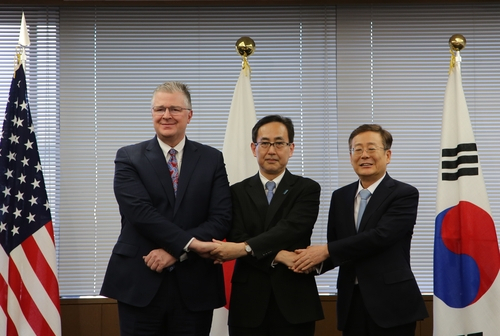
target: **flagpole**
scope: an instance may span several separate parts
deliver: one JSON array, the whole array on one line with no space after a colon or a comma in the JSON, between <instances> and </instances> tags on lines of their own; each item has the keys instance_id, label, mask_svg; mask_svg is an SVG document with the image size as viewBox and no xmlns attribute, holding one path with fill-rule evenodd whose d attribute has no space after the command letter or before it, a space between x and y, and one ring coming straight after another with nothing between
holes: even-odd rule
<instances>
[{"instance_id":1,"label":"flagpole","mask_svg":"<svg viewBox=\"0 0 500 336\"><path fill-rule=\"evenodd\" d=\"M223 152L228 178L230 185L240 182L244 179L256 174L258 171L258 164L251 150L252 134L252 129L256 122L256 114L250 80L251 76L251 69L247 58L255 52L255 43L250 37L244 36L237 40L235 44L236 51L242 58L242 66L239 77L237 81L228 117L226 131L223 148ZM228 330L227 324L231 285L231 280L235 264L235 260L224 262L223 266L226 296L227 303L224 307L215 310L213 320L211 334L213 336L228 336Z\"/></svg>"},{"instance_id":2,"label":"flagpole","mask_svg":"<svg viewBox=\"0 0 500 336\"><path fill-rule=\"evenodd\" d=\"M466 45L466 40L464 36L460 34L455 34L450 37L449 42L450 48L455 51L461 51Z\"/></svg>"},{"instance_id":3,"label":"flagpole","mask_svg":"<svg viewBox=\"0 0 500 336\"><path fill-rule=\"evenodd\" d=\"M30 41L26 23L24 12L22 12L22 16L19 36L18 45L16 48L16 60L15 69L16 69L22 64L26 69L26 47L30 46Z\"/></svg>"},{"instance_id":4,"label":"flagpole","mask_svg":"<svg viewBox=\"0 0 500 336\"><path fill-rule=\"evenodd\" d=\"M451 56L449 74L453 69L456 62L458 67L457 71L461 71L460 66L462 60L460 55L460 51L465 48L466 44L466 40L464 36L460 34L455 34L450 37L449 42Z\"/></svg>"},{"instance_id":5,"label":"flagpole","mask_svg":"<svg viewBox=\"0 0 500 336\"><path fill-rule=\"evenodd\" d=\"M61 336L60 301L57 274L57 266L54 233L47 192L43 176L28 96L25 67L26 57L26 47L30 45L25 18L23 12L19 40L15 56L15 69L10 88L2 129L2 135L0 141L0 165L5 173L0 174L0 186L4 192L0 194L0 203L2 207L0 215L0 299L0 335L44 335Z\"/></svg>"},{"instance_id":6,"label":"flagpole","mask_svg":"<svg viewBox=\"0 0 500 336\"><path fill-rule=\"evenodd\" d=\"M497 335L500 328L500 299L500 254L497 236L482 172L476 143L462 84L460 51L466 46L466 40L461 34L455 34L449 40L451 57L449 75L444 97L441 139L441 148L437 187L434 253L434 269L433 332L434 336L451 335Z\"/></svg>"},{"instance_id":7,"label":"flagpole","mask_svg":"<svg viewBox=\"0 0 500 336\"><path fill-rule=\"evenodd\" d=\"M250 66L248 62L248 57L254 53L255 49L255 44L254 40L249 37L245 36L244 36L237 40L237 41L235 45L236 51L237 49L238 54L240 54L242 58L242 69L246 69L249 77L250 75L251 77L251 70Z\"/></svg>"},{"instance_id":8,"label":"flagpole","mask_svg":"<svg viewBox=\"0 0 500 336\"><path fill-rule=\"evenodd\" d=\"M254 174L258 171L258 166L250 148L252 127L256 122L256 115L250 79L251 79L251 69L248 60L249 56L254 54L256 46L254 40L247 36L243 36L236 41L235 46L237 52L242 58L242 66L238 80L235 89L228 118L223 148L223 153L230 185L238 182Z\"/></svg>"}]
</instances>

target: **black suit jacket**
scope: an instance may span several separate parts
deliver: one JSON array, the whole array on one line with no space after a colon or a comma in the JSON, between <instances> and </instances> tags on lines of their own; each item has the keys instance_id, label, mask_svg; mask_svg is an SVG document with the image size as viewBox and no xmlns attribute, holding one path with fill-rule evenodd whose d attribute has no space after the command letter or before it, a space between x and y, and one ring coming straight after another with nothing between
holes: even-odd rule
<instances>
[{"instance_id":1,"label":"black suit jacket","mask_svg":"<svg viewBox=\"0 0 500 336\"><path fill-rule=\"evenodd\" d=\"M270 205L268 204L262 183L258 174L232 186L234 222L228 240L236 242L246 241L252 248L254 255L237 259L232 279L232 287L229 314L229 325L244 327L255 327L261 324L268 306L270 295L274 293L278 305L285 318L291 323L301 323L323 319L323 314L314 276L295 273L282 264L271 266L275 257L280 250L293 251L298 248L304 248L310 245L310 237L318 215L319 207L320 185L313 180L293 175L287 170L276 190Z\"/></svg>"},{"instance_id":2,"label":"black suit jacket","mask_svg":"<svg viewBox=\"0 0 500 336\"><path fill-rule=\"evenodd\" d=\"M330 257L324 264L326 270L340 265L337 284L338 294L337 309L339 330L343 330L346 322L356 278L357 277L362 298L370 315L379 326L387 328L423 319L428 316L423 299L410 266L410 245L417 214L419 190L411 186L393 179L387 174L371 196L361 220L359 232L356 233L354 218L354 201L359 182L352 183L335 191L332 196L329 213L327 238Z\"/></svg>"},{"instance_id":3,"label":"black suit jacket","mask_svg":"<svg viewBox=\"0 0 500 336\"><path fill-rule=\"evenodd\" d=\"M115 162L114 190L121 216L121 232L112 253L101 290L101 294L131 305L142 307L148 305L156 293L164 275L153 271L146 266L143 258L153 249L162 248L178 259L184 253L183 249L192 237L209 242L212 238L223 239L229 231L232 216L230 191L222 153L216 149L186 139L178 185L177 198L175 198L169 171L165 157L156 137L151 140L118 149ZM195 252L189 252L187 260L176 263L173 273L177 278L183 300L189 309L195 311L211 309L225 305L225 299L222 269L220 265L214 265L213 260L200 258Z\"/></svg>"}]
</instances>

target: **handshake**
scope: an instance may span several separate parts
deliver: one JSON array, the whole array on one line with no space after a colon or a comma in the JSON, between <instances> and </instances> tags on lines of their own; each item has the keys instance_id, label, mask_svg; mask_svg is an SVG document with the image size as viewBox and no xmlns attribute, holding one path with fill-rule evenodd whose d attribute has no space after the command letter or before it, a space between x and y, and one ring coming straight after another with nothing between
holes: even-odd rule
<instances>
[{"instance_id":1,"label":"handshake","mask_svg":"<svg viewBox=\"0 0 500 336\"><path fill-rule=\"evenodd\" d=\"M316 270L316 266L320 264L329 257L327 245L318 245L314 246L309 246L304 249L298 249L294 251L289 251L283 250L279 251L274 260L273 265L280 263L285 265L291 270L297 273L309 273ZM215 264L222 264L223 262L233 260L253 253L247 252L246 248L247 244L243 242L241 243L227 242L214 239L210 242L205 242L194 239L189 246L189 250L198 253L201 257L213 259ZM154 271L161 272L162 270L171 266L178 260L163 249L155 249L146 256L143 257L147 266Z\"/></svg>"}]
</instances>

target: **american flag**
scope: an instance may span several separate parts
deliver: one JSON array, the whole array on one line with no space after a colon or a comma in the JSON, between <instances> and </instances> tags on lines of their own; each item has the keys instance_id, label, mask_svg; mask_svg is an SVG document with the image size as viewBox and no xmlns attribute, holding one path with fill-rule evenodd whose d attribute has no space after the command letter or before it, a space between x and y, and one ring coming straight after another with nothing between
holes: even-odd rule
<instances>
[{"instance_id":1,"label":"american flag","mask_svg":"<svg viewBox=\"0 0 500 336\"><path fill-rule=\"evenodd\" d=\"M32 335L61 335L60 306L56 264L55 245L53 229L48 199L41 168L40 159L28 102L26 76L22 64L16 70L12 81L3 124L2 136L0 142L0 242L1 246L0 253L0 335L12 336L19 335L25 336Z\"/></svg>"}]
</instances>

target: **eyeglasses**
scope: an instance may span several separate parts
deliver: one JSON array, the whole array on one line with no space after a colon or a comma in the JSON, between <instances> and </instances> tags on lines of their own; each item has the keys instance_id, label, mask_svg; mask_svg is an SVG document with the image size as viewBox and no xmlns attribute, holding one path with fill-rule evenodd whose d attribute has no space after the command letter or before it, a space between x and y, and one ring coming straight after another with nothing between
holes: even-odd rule
<instances>
[{"instance_id":1,"label":"eyeglasses","mask_svg":"<svg viewBox=\"0 0 500 336\"><path fill-rule=\"evenodd\" d=\"M359 147L355 147L350 149L350 153L355 156L360 156L365 152L368 154L372 154L376 152L377 150L381 149L386 150L386 148L382 147L371 146L367 148L364 148L360 146Z\"/></svg>"},{"instance_id":2,"label":"eyeglasses","mask_svg":"<svg viewBox=\"0 0 500 336\"><path fill-rule=\"evenodd\" d=\"M153 113L158 115L162 115L168 110L171 115L179 115L184 110L192 110L189 108L185 108L177 106L171 106L167 107L163 106L155 106L151 108Z\"/></svg>"},{"instance_id":3,"label":"eyeglasses","mask_svg":"<svg viewBox=\"0 0 500 336\"><path fill-rule=\"evenodd\" d=\"M285 147L285 146L289 146L291 143L279 141L275 142L263 141L254 143L256 146L260 146L263 149L267 149L273 146L277 149L281 149Z\"/></svg>"}]
</instances>

